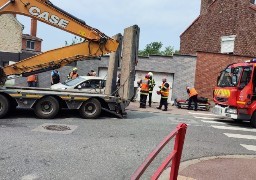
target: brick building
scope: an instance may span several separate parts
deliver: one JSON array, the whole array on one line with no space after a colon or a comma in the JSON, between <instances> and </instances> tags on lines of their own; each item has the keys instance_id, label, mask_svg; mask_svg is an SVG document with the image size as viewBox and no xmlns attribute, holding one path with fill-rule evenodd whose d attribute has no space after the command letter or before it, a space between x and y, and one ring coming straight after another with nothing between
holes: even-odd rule
<instances>
[{"instance_id":1,"label":"brick building","mask_svg":"<svg viewBox=\"0 0 256 180\"><path fill-rule=\"evenodd\" d=\"M191 54L195 55L197 51L211 52L216 53L224 53L245 56L256 56L256 9L255 0L201 0L201 9L200 16L181 34L180 39L180 54Z\"/></svg>"},{"instance_id":2,"label":"brick building","mask_svg":"<svg viewBox=\"0 0 256 180\"><path fill-rule=\"evenodd\" d=\"M30 34L23 34L22 37L22 51L25 52L37 53L41 52L41 49L42 39L38 38L37 35L37 20L35 19L31 19L31 30Z\"/></svg>"},{"instance_id":3,"label":"brick building","mask_svg":"<svg viewBox=\"0 0 256 180\"><path fill-rule=\"evenodd\" d=\"M0 16L0 52L8 52L17 53L21 52L22 31L22 24L20 24L14 16L10 14L4 14Z\"/></svg>"},{"instance_id":4,"label":"brick building","mask_svg":"<svg viewBox=\"0 0 256 180\"><path fill-rule=\"evenodd\" d=\"M216 53L201 52L197 52L197 59L195 77L195 87L197 90L200 96L206 97L212 100L214 87L217 85L217 78L220 74L220 72L226 68L228 64L243 62L246 60L249 60L253 58L249 56L243 56L226 54Z\"/></svg>"}]
</instances>

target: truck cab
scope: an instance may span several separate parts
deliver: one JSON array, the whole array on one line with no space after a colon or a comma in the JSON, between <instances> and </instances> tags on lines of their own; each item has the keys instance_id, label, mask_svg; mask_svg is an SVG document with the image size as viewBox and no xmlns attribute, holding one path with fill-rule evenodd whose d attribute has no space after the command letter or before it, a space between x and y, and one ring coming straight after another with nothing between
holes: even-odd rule
<instances>
[{"instance_id":1,"label":"truck cab","mask_svg":"<svg viewBox=\"0 0 256 180\"><path fill-rule=\"evenodd\" d=\"M255 69L256 65L256 59L252 59L254 60L247 61L243 63L237 63L228 65L220 74L217 81L217 85L214 90L213 94L213 98L216 105L213 109L213 113L219 115L231 118L237 121L248 120L250 121L252 126L256 128L256 116L255 112L256 108L256 73Z\"/></svg>"}]
</instances>

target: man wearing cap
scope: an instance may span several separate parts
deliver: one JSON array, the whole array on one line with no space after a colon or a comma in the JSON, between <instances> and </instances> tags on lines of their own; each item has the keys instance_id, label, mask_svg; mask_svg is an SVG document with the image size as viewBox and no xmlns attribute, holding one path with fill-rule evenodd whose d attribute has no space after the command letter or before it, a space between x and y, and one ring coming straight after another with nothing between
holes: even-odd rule
<instances>
[{"instance_id":1,"label":"man wearing cap","mask_svg":"<svg viewBox=\"0 0 256 180\"><path fill-rule=\"evenodd\" d=\"M170 88L170 87L169 83L165 82L168 80L165 78L163 78L162 81L162 86L159 86L160 90L159 92L158 90L158 94L162 95L161 96L160 104L158 108L157 106L157 109L161 109L163 105L164 107L163 111L167 111L168 105L168 99Z\"/></svg>"},{"instance_id":2,"label":"man wearing cap","mask_svg":"<svg viewBox=\"0 0 256 180\"><path fill-rule=\"evenodd\" d=\"M151 72L148 73L149 77L149 107L151 107L152 99L152 93L154 88L156 84L155 85L155 80L153 78L153 73Z\"/></svg>"},{"instance_id":3,"label":"man wearing cap","mask_svg":"<svg viewBox=\"0 0 256 180\"><path fill-rule=\"evenodd\" d=\"M68 78L69 79L74 79L78 77L79 76L77 72L77 68L75 68L77 67L73 68L71 72L69 73Z\"/></svg>"}]
</instances>

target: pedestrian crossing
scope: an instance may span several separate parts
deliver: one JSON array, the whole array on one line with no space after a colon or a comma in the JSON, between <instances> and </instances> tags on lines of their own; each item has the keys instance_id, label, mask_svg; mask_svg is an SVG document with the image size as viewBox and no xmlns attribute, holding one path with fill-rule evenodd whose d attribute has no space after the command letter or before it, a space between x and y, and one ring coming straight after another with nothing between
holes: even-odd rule
<instances>
[{"instance_id":1,"label":"pedestrian crossing","mask_svg":"<svg viewBox=\"0 0 256 180\"><path fill-rule=\"evenodd\" d=\"M222 133L229 138L235 139L239 139L239 140L241 144L238 145L240 145L247 150L256 152L256 130L255 128L245 127L241 124L241 126L237 126L232 120L222 121L225 120L220 117L210 113L190 112L189 112L194 118L202 122L202 123L209 124L210 128L211 127L219 130L226 131ZM250 143L249 144L245 144L241 143L243 141L247 141L247 143L249 139Z\"/></svg>"}]
</instances>

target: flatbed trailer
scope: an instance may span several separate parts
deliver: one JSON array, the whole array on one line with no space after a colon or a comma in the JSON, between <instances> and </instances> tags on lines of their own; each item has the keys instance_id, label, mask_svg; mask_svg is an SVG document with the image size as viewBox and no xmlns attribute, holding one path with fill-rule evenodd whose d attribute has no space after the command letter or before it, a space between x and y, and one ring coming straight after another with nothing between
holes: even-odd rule
<instances>
[{"instance_id":1,"label":"flatbed trailer","mask_svg":"<svg viewBox=\"0 0 256 180\"><path fill-rule=\"evenodd\" d=\"M121 118L126 115L125 108L129 105L129 101L123 100L119 97L111 96L104 94L99 94L87 93L80 91L54 90L46 88L39 88L17 87L0 87L0 118L3 118L17 108L26 108L33 109L35 114L38 118L47 119L52 119L59 113L60 109L75 109L79 110L81 117L84 118L94 119L100 116L102 111L106 111L115 115Z\"/></svg>"}]
</instances>

